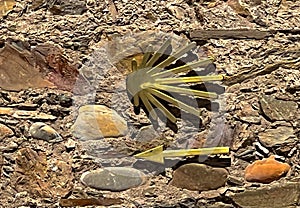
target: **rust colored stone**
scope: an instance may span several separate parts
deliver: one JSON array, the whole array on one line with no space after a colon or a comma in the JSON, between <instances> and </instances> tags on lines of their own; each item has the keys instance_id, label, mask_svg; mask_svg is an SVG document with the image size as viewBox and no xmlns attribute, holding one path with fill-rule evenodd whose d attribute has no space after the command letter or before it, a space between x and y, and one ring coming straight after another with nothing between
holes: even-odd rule
<instances>
[{"instance_id":1,"label":"rust colored stone","mask_svg":"<svg viewBox=\"0 0 300 208\"><path fill-rule=\"evenodd\" d=\"M277 180L283 176L288 172L290 168L290 164L280 162L275 160L275 158L272 154L269 158L261 160L258 160L247 166L245 170L245 177L246 181L251 182L269 183L273 181Z\"/></svg>"}]
</instances>

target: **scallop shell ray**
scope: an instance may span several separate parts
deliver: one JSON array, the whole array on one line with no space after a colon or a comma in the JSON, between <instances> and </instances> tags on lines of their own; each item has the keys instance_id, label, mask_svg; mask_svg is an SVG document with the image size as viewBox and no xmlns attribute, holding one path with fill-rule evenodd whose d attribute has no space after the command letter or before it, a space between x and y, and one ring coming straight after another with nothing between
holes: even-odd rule
<instances>
[{"instance_id":1,"label":"scallop shell ray","mask_svg":"<svg viewBox=\"0 0 300 208\"><path fill-rule=\"evenodd\" d=\"M214 71L213 57L209 57L203 50L194 43L185 38L179 36L153 31L148 31L137 35L124 36L116 38L105 46L107 56L111 64L116 67L118 71L126 77L126 89L128 96L132 103L135 113L139 115L141 107L156 129L158 124L158 119L166 121L168 127L177 133L178 128L176 124L183 112L200 119L200 108L207 104L211 107L214 99L218 98L218 94L223 93L224 89L221 85L212 83L223 80L223 76L210 73ZM215 86L208 89L208 85Z\"/></svg>"}]
</instances>

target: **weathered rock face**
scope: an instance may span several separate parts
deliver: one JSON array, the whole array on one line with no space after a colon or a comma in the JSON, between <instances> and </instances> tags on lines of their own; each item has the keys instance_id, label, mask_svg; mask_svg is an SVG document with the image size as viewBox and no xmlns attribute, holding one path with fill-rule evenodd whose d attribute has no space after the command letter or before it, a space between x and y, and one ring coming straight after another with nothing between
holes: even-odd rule
<instances>
[{"instance_id":1,"label":"weathered rock face","mask_svg":"<svg viewBox=\"0 0 300 208\"><path fill-rule=\"evenodd\" d=\"M220 168L213 168L209 166L201 164L193 163L189 164L187 164L182 166L175 170L172 181L171 180L170 184L180 188L185 188L185 189L201 191L208 190L216 189L220 187L225 185L227 179L228 173L226 169Z\"/></svg>"},{"instance_id":2,"label":"weathered rock face","mask_svg":"<svg viewBox=\"0 0 300 208\"><path fill-rule=\"evenodd\" d=\"M153 140L161 136L154 130L154 129L152 125L150 126L146 126L141 128L137 134L135 138L135 140L141 142L145 142Z\"/></svg>"},{"instance_id":3,"label":"weathered rock face","mask_svg":"<svg viewBox=\"0 0 300 208\"><path fill-rule=\"evenodd\" d=\"M5 15L11 10L12 10L16 3L16 1L14 0L4 0L0 2L0 18L1 18Z\"/></svg>"},{"instance_id":4,"label":"weathered rock face","mask_svg":"<svg viewBox=\"0 0 300 208\"><path fill-rule=\"evenodd\" d=\"M82 106L79 110L79 114L72 128L73 134L76 137L85 140L90 140L97 139L105 137L115 137L122 136L126 135L127 131L127 126L126 121L113 110L103 105L88 105Z\"/></svg>"},{"instance_id":5,"label":"weathered rock face","mask_svg":"<svg viewBox=\"0 0 300 208\"><path fill-rule=\"evenodd\" d=\"M298 207L297 203L299 204L300 200L300 196L299 189L300 191L300 186L299 182L286 182L288 183L283 183L272 186L268 186L252 189L254 190L247 190L241 193L237 193L230 196L234 201L235 203L244 208L255 208L259 207L266 208L273 208L294 207Z\"/></svg>"},{"instance_id":6,"label":"weathered rock face","mask_svg":"<svg viewBox=\"0 0 300 208\"><path fill-rule=\"evenodd\" d=\"M81 181L86 185L93 188L107 190L116 191L120 191L135 187L143 183L144 178L144 174L140 171L133 168L121 167L107 167L107 168L95 170L93 171L84 173L81 177Z\"/></svg>"},{"instance_id":7,"label":"weathered rock face","mask_svg":"<svg viewBox=\"0 0 300 208\"><path fill-rule=\"evenodd\" d=\"M33 49L30 48L30 44L26 42L8 39L4 44L4 48L0 48L0 87L6 90L17 91L30 88L56 88L79 93L87 92L89 89L89 83L80 75L76 66L71 64L68 59L63 56L63 52L59 47L49 44L42 44L38 45ZM75 84L76 88L74 89Z\"/></svg>"},{"instance_id":8,"label":"weathered rock face","mask_svg":"<svg viewBox=\"0 0 300 208\"><path fill-rule=\"evenodd\" d=\"M14 135L14 132L12 131L13 130L3 124L0 123L0 140L1 140L6 137L8 137Z\"/></svg>"},{"instance_id":9,"label":"weathered rock face","mask_svg":"<svg viewBox=\"0 0 300 208\"><path fill-rule=\"evenodd\" d=\"M296 137L295 137L293 128L291 127L279 127L275 129L269 129L264 132L259 133L258 136L260 141L264 143L267 147L272 147L276 145L283 145L287 143L291 143L296 141Z\"/></svg>"},{"instance_id":10,"label":"weathered rock face","mask_svg":"<svg viewBox=\"0 0 300 208\"><path fill-rule=\"evenodd\" d=\"M14 184L17 191L28 191L32 196L41 197L52 197L50 198L63 197L70 192L73 186L73 182L72 181L74 177L72 171L71 165L64 161L57 158L53 160L47 160L45 152L37 152L29 148L23 148L18 151L16 161L17 166L14 174L11 179Z\"/></svg>"},{"instance_id":11,"label":"weathered rock face","mask_svg":"<svg viewBox=\"0 0 300 208\"><path fill-rule=\"evenodd\" d=\"M296 102L290 101L285 101L276 99L270 96L262 96L261 100L260 98L260 103L262 110L267 117L272 121L279 120L292 120L294 117L296 115L298 106Z\"/></svg>"},{"instance_id":12,"label":"weathered rock face","mask_svg":"<svg viewBox=\"0 0 300 208\"><path fill-rule=\"evenodd\" d=\"M261 117L259 115L258 111L253 109L251 105L249 103L245 102L241 102L240 105L241 110L237 113L237 117L241 120L245 122L250 123L259 124L261 121Z\"/></svg>"},{"instance_id":13,"label":"weathered rock face","mask_svg":"<svg viewBox=\"0 0 300 208\"><path fill-rule=\"evenodd\" d=\"M245 179L250 182L270 183L271 182L278 179L288 172L290 168L289 164L276 161L274 157L275 156L271 156L267 159L265 159L256 161L248 166L245 171Z\"/></svg>"},{"instance_id":14,"label":"weathered rock face","mask_svg":"<svg viewBox=\"0 0 300 208\"><path fill-rule=\"evenodd\" d=\"M30 87L55 87L52 83L44 78L37 67L34 67L34 63L35 63L33 55L29 51L24 48L18 48L10 43L6 43L4 47L0 49L0 87L7 90L13 90L17 91L22 89L26 89Z\"/></svg>"},{"instance_id":15,"label":"weathered rock face","mask_svg":"<svg viewBox=\"0 0 300 208\"><path fill-rule=\"evenodd\" d=\"M63 1L59 0L54 2L54 3L48 1L42 0L38 0L33 3L32 8L34 10L38 9L44 5L45 3L49 9L53 14L58 15L80 15L84 13L87 9L86 5L84 1L71 0Z\"/></svg>"}]
</instances>

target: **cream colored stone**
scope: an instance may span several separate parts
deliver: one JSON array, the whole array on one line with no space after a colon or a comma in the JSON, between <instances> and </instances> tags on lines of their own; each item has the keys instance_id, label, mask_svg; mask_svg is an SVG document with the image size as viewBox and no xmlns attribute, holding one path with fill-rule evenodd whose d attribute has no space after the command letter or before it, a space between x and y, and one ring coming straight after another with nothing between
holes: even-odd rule
<instances>
[{"instance_id":1,"label":"cream colored stone","mask_svg":"<svg viewBox=\"0 0 300 208\"><path fill-rule=\"evenodd\" d=\"M115 111L103 105L84 105L79 110L79 114L72 128L72 131L75 137L80 138L86 140L94 139L98 139L104 137L117 137L126 135L128 130L126 121Z\"/></svg>"}]
</instances>

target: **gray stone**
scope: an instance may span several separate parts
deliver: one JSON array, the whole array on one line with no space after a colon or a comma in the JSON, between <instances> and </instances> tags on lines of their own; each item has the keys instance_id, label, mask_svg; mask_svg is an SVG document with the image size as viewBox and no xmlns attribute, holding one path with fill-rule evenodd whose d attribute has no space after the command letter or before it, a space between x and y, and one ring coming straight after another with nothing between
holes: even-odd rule
<instances>
[{"instance_id":1,"label":"gray stone","mask_svg":"<svg viewBox=\"0 0 300 208\"><path fill-rule=\"evenodd\" d=\"M265 208L280 208L284 207L293 206L299 205L300 191L299 193L300 187L300 183L290 182L286 182L288 183L283 183L270 186L265 186L253 189L249 189L241 193L236 193L229 197L233 199L235 203L244 208L258 208L256 207Z\"/></svg>"},{"instance_id":2,"label":"gray stone","mask_svg":"<svg viewBox=\"0 0 300 208\"><path fill-rule=\"evenodd\" d=\"M276 99L270 96L262 96L262 98L260 100L260 104L263 112L269 119L273 121L278 120L292 120L297 113L298 105L296 102L290 101L285 101Z\"/></svg>"},{"instance_id":3,"label":"gray stone","mask_svg":"<svg viewBox=\"0 0 300 208\"><path fill-rule=\"evenodd\" d=\"M280 145L288 143L292 143L296 141L296 136L294 135L294 131L292 127L288 127L280 126L282 127L278 127L275 129L269 129L265 131L258 134L259 140L264 143L267 147L271 147L276 145Z\"/></svg>"},{"instance_id":4,"label":"gray stone","mask_svg":"<svg viewBox=\"0 0 300 208\"><path fill-rule=\"evenodd\" d=\"M140 129L139 130L135 138L136 141L142 142L146 142L151 141L159 137L159 135L154 129L152 125L148 126L145 126Z\"/></svg>"},{"instance_id":5,"label":"gray stone","mask_svg":"<svg viewBox=\"0 0 300 208\"><path fill-rule=\"evenodd\" d=\"M83 173L81 177L81 181L87 186L94 188L103 190L120 191L124 190L141 185L144 181L144 179L145 175L140 171L132 168L126 167L109 167L101 169Z\"/></svg>"},{"instance_id":6,"label":"gray stone","mask_svg":"<svg viewBox=\"0 0 300 208\"><path fill-rule=\"evenodd\" d=\"M186 164L180 167L174 171L173 178L170 184L180 188L185 188L185 189L201 191L217 189L218 188L224 186L227 180L228 173L226 169L222 168L213 168L209 166L203 164L193 163L189 163L191 164Z\"/></svg>"},{"instance_id":7,"label":"gray stone","mask_svg":"<svg viewBox=\"0 0 300 208\"><path fill-rule=\"evenodd\" d=\"M117 137L126 135L128 130L126 121L115 111L103 105L84 105L79 110L79 114L72 128L72 132L75 137L84 140L90 140L99 139L105 137Z\"/></svg>"},{"instance_id":8,"label":"gray stone","mask_svg":"<svg viewBox=\"0 0 300 208\"><path fill-rule=\"evenodd\" d=\"M53 128L46 124L42 122L37 122L33 124L32 124L29 130L30 135L34 138L44 140L50 142L57 142L62 141L62 139L61 137Z\"/></svg>"}]
</instances>

